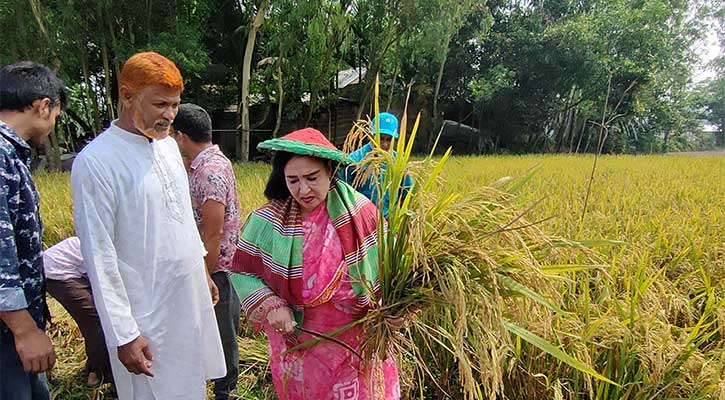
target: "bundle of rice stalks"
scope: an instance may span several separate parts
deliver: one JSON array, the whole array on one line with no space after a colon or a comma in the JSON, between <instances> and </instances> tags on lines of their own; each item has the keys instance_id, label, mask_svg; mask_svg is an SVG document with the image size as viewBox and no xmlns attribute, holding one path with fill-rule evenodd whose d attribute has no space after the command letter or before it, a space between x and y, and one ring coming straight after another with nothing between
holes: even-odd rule
<instances>
[{"instance_id":1,"label":"bundle of rice stalks","mask_svg":"<svg viewBox=\"0 0 725 400\"><path fill-rule=\"evenodd\" d=\"M437 386L426 389L457 398L495 398L503 393L503 376L513 365L522 340L540 349L561 361L591 376L607 381L606 377L524 326L551 327L553 318L566 313L556 305L561 303L556 289L542 269L543 262L560 259L552 238L524 219L526 212L514 204L512 194L523 181L501 181L502 188L480 187L474 183L465 194L444 190L446 184L441 175L450 154L450 149L438 160L433 157L434 150L422 161L412 161L411 154L420 119L419 115L409 135L406 134L407 106L401 120L399 140L391 145L395 152L383 150L380 146L380 133L370 134L365 123L356 124L347 141L345 150L356 148L365 136L373 143L373 152L358 165L357 180L374 179L380 199L390 196L387 220L380 214L379 233L379 291L375 292L379 305L359 322L365 324L366 338L361 349L362 359L373 362L393 354L401 360L413 360L422 398L427 384ZM405 187L403 183L406 175L413 177L414 187ZM585 251L578 258L594 262L594 255ZM410 321L406 328L399 330L401 318ZM574 265L557 265L561 268L578 268ZM374 113L378 114L377 99Z\"/></svg>"}]
</instances>

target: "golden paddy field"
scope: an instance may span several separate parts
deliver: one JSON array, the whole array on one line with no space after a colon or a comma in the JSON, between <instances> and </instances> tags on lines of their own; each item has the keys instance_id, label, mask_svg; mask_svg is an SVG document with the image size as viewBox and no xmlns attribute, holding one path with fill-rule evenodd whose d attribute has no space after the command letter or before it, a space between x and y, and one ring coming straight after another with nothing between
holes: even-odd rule
<instances>
[{"instance_id":1,"label":"golden paddy field","mask_svg":"<svg viewBox=\"0 0 725 400\"><path fill-rule=\"evenodd\" d=\"M670 398L725 399L725 202L725 157L687 156L605 156L599 160L586 213L582 219L585 195L594 158L589 156L535 155L527 156L453 157L444 171L445 183L437 190L454 190L464 195L472 187L491 184L506 176L522 176L535 167L533 177L522 187L516 200L523 211L540 201L525 217L530 222L541 221L540 228L549 234L591 243L605 263L591 270L551 272L552 278L559 280L560 307L568 312L554 320L553 330L562 334L548 338L619 385L615 386L592 379L532 349L521 348L515 363L506 367L506 395L510 398L666 399ZM50 301L54 320L50 330L59 358L50 380L55 399L110 399L106 385L96 389L84 388L82 336L74 323L57 303ZM73 233L69 174L55 173L35 176L41 197L47 247ZM254 338L245 331L239 339L242 366L238 392L240 398L258 399L275 398L266 369L266 346L264 339ZM241 208L244 216L264 202L262 192L270 166L252 163L235 166ZM539 321L530 321L532 330Z\"/></svg>"}]
</instances>

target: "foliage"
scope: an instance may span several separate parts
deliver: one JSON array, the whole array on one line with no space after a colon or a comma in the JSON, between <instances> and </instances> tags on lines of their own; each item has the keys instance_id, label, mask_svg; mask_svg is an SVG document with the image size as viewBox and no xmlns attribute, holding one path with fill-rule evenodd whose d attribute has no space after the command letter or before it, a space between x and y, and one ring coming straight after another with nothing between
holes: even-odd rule
<instances>
[{"instance_id":1,"label":"foliage","mask_svg":"<svg viewBox=\"0 0 725 400\"><path fill-rule=\"evenodd\" d=\"M275 102L281 101L277 91L277 81L281 81L285 91L285 100L287 104L285 118L292 120L303 112L303 98L308 96L307 113L304 117L307 124L316 110L336 100L334 85L331 84L338 71L345 68L343 60L351 46L350 17L345 11L346 3L315 0L305 1L282 1L273 3L263 51L271 61L268 65L270 69L280 63L280 69L272 73L266 81L269 85L266 90Z\"/></svg>"},{"instance_id":2,"label":"foliage","mask_svg":"<svg viewBox=\"0 0 725 400\"><path fill-rule=\"evenodd\" d=\"M703 101L706 111L706 115L709 121L716 125L719 129L719 133L717 136L717 145L721 146L725 146L725 74L721 73L719 77L708 82L705 88L705 93Z\"/></svg>"},{"instance_id":3,"label":"foliage","mask_svg":"<svg viewBox=\"0 0 725 400\"><path fill-rule=\"evenodd\" d=\"M382 76L384 109L401 112L408 83L412 85L411 108L422 113L421 140L415 151L428 152L444 118L477 127L480 146L464 149L473 152L594 152L600 123L608 120L605 153L665 151L698 144L699 125L692 78L697 59L692 45L709 31L722 31L723 6L714 0L592 1L575 2L556 0L540 2L433 0L298 0L272 1L252 54L250 92L253 102L263 105L252 118L252 127L278 131L316 123L316 116L344 97L356 102L359 118L370 114L374 76ZM71 117L91 138L116 115L117 76L124 60L136 51L157 50L178 63L188 86L183 98L218 112L241 103L244 45L256 5L254 0L179 0L172 6L148 1L142 5L114 0L74 0L70 1L0 0L0 22L7 45L0 53L0 65L28 58L54 67L71 86L79 85ZM347 88L336 87L336 72L351 68L368 71L361 83ZM712 63L711 69L723 65L722 56Z\"/></svg>"}]
</instances>

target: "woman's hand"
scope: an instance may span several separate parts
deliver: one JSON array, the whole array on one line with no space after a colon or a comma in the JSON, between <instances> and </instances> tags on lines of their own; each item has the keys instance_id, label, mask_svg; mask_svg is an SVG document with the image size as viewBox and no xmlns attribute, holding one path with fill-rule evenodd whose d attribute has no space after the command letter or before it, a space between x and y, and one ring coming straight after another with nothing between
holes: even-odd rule
<instances>
[{"instance_id":1,"label":"woman's hand","mask_svg":"<svg viewBox=\"0 0 725 400\"><path fill-rule=\"evenodd\" d=\"M297 324L295 320L292 312L289 307L284 306L282 307L276 308L267 313L267 320L271 327L281 334L290 334L294 332Z\"/></svg>"}]
</instances>

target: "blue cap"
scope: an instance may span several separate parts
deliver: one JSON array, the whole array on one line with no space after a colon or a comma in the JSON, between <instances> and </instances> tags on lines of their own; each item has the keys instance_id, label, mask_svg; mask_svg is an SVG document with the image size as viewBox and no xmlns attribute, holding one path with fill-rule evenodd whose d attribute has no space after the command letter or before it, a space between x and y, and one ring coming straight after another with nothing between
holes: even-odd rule
<instances>
[{"instance_id":1,"label":"blue cap","mask_svg":"<svg viewBox=\"0 0 725 400\"><path fill-rule=\"evenodd\" d=\"M378 118L373 119L372 123L371 128L372 133L375 134L375 126L379 118L380 122L379 129L380 134L384 134L389 135L396 139L399 137L398 132L398 120L393 114L389 113L380 113Z\"/></svg>"}]
</instances>

